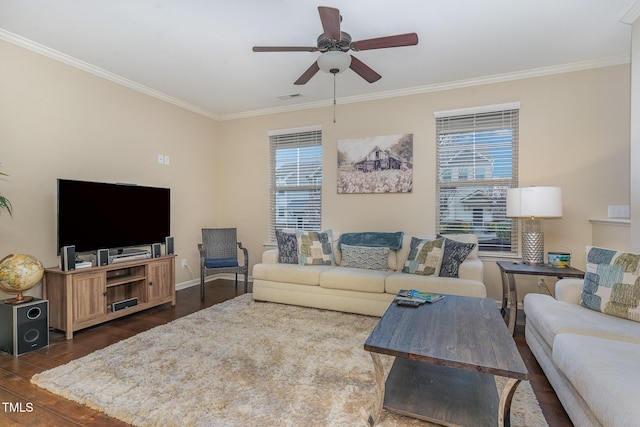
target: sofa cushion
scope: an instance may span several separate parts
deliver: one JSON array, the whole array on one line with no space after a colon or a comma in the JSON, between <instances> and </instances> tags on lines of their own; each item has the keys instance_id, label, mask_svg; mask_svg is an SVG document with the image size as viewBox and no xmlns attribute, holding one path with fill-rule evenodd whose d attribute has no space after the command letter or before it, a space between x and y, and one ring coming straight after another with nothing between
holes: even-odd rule
<instances>
[{"instance_id":1,"label":"sofa cushion","mask_svg":"<svg viewBox=\"0 0 640 427\"><path fill-rule=\"evenodd\" d=\"M629 343L572 334L562 334L557 336L553 347L552 358L558 368L584 400L601 425L606 426L636 426L640 417L640 405L638 405L638 397L640 390L638 383L638 360L640 360L640 344Z\"/></svg>"},{"instance_id":2,"label":"sofa cushion","mask_svg":"<svg viewBox=\"0 0 640 427\"><path fill-rule=\"evenodd\" d=\"M268 281L290 283L305 285L318 286L320 279L320 274L324 271L336 268L335 266L327 266L323 265L313 266L303 266L291 264L264 263L254 265L252 274L254 279L258 279Z\"/></svg>"},{"instance_id":3,"label":"sofa cushion","mask_svg":"<svg viewBox=\"0 0 640 427\"><path fill-rule=\"evenodd\" d=\"M470 260L467 258L459 267L458 278L462 279L466 279L473 280L480 282L484 282L484 266L483 262L479 259Z\"/></svg>"},{"instance_id":4,"label":"sofa cushion","mask_svg":"<svg viewBox=\"0 0 640 427\"><path fill-rule=\"evenodd\" d=\"M524 298L524 309L527 323L531 323L537 330L549 347L553 347L555 338L558 334L571 333L630 342L640 343L640 323L630 321L591 310L576 304L559 301L548 295L528 293Z\"/></svg>"},{"instance_id":5,"label":"sofa cushion","mask_svg":"<svg viewBox=\"0 0 640 427\"><path fill-rule=\"evenodd\" d=\"M422 275L438 275L442 261L444 238L439 238L435 240L412 238L411 245L407 260L401 272L406 273Z\"/></svg>"},{"instance_id":6,"label":"sofa cushion","mask_svg":"<svg viewBox=\"0 0 640 427\"><path fill-rule=\"evenodd\" d=\"M445 237L444 246L444 250L441 267L440 266L439 276L444 277L451 277L458 278L459 267L473 250L477 245L474 243L465 243L450 239Z\"/></svg>"},{"instance_id":7,"label":"sofa cushion","mask_svg":"<svg viewBox=\"0 0 640 427\"><path fill-rule=\"evenodd\" d=\"M587 246L587 267L582 294L582 305L590 309L612 315L640 322L640 254L636 254L596 247Z\"/></svg>"},{"instance_id":8,"label":"sofa cushion","mask_svg":"<svg viewBox=\"0 0 640 427\"><path fill-rule=\"evenodd\" d=\"M386 271L368 270L356 268L349 268L340 266L320 273L319 283L320 287L331 289L337 289L355 291L379 293L385 293L385 280L390 273Z\"/></svg>"},{"instance_id":9,"label":"sofa cushion","mask_svg":"<svg viewBox=\"0 0 640 427\"><path fill-rule=\"evenodd\" d=\"M333 264L332 237L331 229L323 232L305 231L297 230L296 235L298 246L298 263L301 265L329 265Z\"/></svg>"},{"instance_id":10,"label":"sofa cushion","mask_svg":"<svg viewBox=\"0 0 640 427\"><path fill-rule=\"evenodd\" d=\"M295 232L287 232L280 230L275 231L278 250L278 262L285 264L298 264L298 248L296 234Z\"/></svg>"},{"instance_id":11,"label":"sofa cushion","mask_svg":"<svg viewBox=\"0 0 640 427\"><path fill-rule=\"evenodd\" d=\"M238 262L236 258L205 258L205 264L206 268L217 268L234 267L238 267Z\"/></svg>"},{"instance_id":12,"label":"sofa cushion","mask_svg":"<svg viewBox=\"0 0 640 427\"><path fill-rule=\"evenodd\" d=\"M345 267L360 268L374 270L388 270L390 248L386 247L376 247L354 246L343 244L341 246L342 260L340 266Z\"/></svg>"}]
</instances>

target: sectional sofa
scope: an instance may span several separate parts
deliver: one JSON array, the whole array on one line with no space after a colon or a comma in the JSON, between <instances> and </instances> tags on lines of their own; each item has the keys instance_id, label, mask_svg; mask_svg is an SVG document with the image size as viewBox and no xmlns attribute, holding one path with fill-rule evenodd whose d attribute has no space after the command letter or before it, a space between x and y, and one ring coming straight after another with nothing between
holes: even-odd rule
<instances>
[{"instance_id":1,"label":"sectional sofa","mask_svg":"<svg viewBox=\"0 0 640 427\"><path fill-rule=\"evenodd\" d=\"M329 240L324 242L325 262L320 265L301 265L302 260L282 259L283 244L277 249L265 250L261 262L253 267L253 296L256 301L266 301L334 310L381 317L400 289L416 289L430 292L486 298L486 289L483 283L483 262L478 258L477 237L471 234L447 235L440 252L443 258L440 271L431 274L427 271L410 273L416 268L415 254L424 249L419 243L437 240L435 236L413 236L400 233L401 242L394 248L369 247L370 251L387 250L377 254L384 257L383 265L372 265L368 249L358 246L346 245L341 237L352 236L357 233L340 234L332 231ZM305 238L298 233L298 242ZM359 250L365 253L352 255ZM290 246L299 244L289 241ZM461 256L461 251L469 253Z\"/></svg>"},{"instance_id":2,"label":"sectional sofa","mask_svg":"<svg viewBox=\"0 0 640 427\"><path fill-rule=\"evenodd\" d=\"M598 248L587 248L587 272L584 281L580 279L564 279L557 282L555 289L555 298L541 294L527 294L524 299L524 309L526 317L525 335L526 341L575 426L637 426L640 422L640 336L639 280L640 256ZM601 254L608 254L603 260Z\"/></svg>"}]
</instances>

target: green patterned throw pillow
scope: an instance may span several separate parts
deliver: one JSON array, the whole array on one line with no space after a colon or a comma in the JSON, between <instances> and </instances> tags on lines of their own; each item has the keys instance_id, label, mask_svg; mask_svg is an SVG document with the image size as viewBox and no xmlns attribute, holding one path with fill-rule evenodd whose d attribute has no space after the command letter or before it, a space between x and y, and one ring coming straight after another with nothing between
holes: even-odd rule
<instances>
[{"instance_id":1,"label":"green patterned throw pillow","mask_svg":"<svg viewBox=\"0 0 640 427\"><path fill-rule=\"evenodd\" d=\"M442 261L443 256L444 238L440 238L433 240L412 238L410 252L403 268L402 272L406 273L422 275L438 275Z\"/></svg>"},{"instance_id":2,"label":"green patterned throw pillow","mask_svg":"<svg viewBox=\"0 0 640 427\"><path fill-rule=\"evenodd\" d=\"M388 261L390 249L386 247L372 247L356 246L341 244L342 258L340 266L373 270L388 270Z\"/></svg>"},{"instance_id":3,"label":"green patterned throw pillow","mask_svg":"<svg viewBox=\"0 0 640 427\"><path fill-rule=\"evenodd\" d=\"M581 305L590 309L634 321L640 322L640 254L636 254L597 247L587 246L587 269L584 280Z\"/></svg>"},{"instance_id":4,"label":"green patterned throw pillow","mask_svg":"<svg viewBox=\"0 0 640 427\"><path fill-rule=\"evenodd\" d=\"M297 230L296 235L298 246L298 265L333 265L332 237L331 229L324 232L303 231Z\"/></svg>"}]
</instances>

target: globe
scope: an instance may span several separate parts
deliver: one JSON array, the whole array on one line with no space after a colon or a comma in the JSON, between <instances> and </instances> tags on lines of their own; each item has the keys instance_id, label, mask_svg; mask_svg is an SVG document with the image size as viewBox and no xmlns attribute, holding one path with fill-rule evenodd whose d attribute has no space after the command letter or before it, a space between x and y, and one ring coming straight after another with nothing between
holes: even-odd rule
<instances>
[{"instance_id":1,"label":"globe","mask_svg":"<svg viewBox=\"0 0 640 427\"><path fill-rule=\"evenodd\" d=\"M44 268L42 263L36 258L30 255L24 254L12 255L6 257L0 261L0 289L12 293L18 293L15 299L6 300L7 303L18 303L30 301L32 297L24 297L22 292L31 288L41 281L44 273Z\"/></svg>"}]
</instances>

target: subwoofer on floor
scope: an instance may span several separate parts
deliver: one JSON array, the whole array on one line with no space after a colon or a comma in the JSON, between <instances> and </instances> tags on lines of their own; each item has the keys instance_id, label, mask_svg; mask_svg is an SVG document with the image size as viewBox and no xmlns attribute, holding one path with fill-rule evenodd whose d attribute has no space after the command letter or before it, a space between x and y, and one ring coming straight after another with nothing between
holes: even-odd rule
<instances>
[{"instance_id":1,"label":"subwoofer on floor","mask_svg":"<svg viewBox=\"0 0 640 427\"><path fill-rule=\"evenodd\" d=\"M14 305L4 303L4 301L0 301L0 350L7 352L16 356L41 348L48 346L49 342L48 300L34 299L33 301L26 303Z\"/></svg>"}]
</instances>

